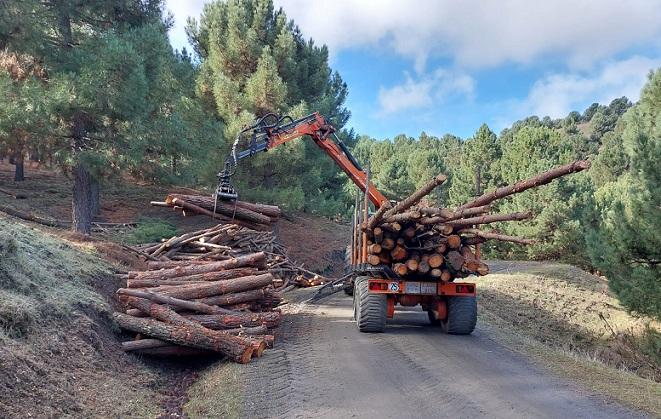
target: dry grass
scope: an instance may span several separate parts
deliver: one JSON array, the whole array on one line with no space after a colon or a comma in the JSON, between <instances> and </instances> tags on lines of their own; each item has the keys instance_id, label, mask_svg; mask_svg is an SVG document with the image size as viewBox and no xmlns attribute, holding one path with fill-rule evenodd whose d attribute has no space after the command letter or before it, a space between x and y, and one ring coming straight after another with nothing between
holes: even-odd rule
<instances>
[{"instance_id":1,"label":"dry grass","mask_svg":"<svg viewBox=\"0 0 661 419\"><path fill-rule=\"evenodd\" d=\"M245 366L233 363L217 363L210 366L200 374L199 379L188 389L189 401L184 407L184 413L193 418L236 418L241 417L241 407L243 403Z\"/></svg>"},{"instance_id":2,"label":"dry grass","mask_svg":"<svg viewBox=\"0 0 661 419\"><path fill-rule=\"evenodd\" d=\"M661 383L661 368L646 343L650 330L659 330L659 323L649 318L633 316L625 311L609 291L606 280L589 274L577 268L562 264L527 262L491 262L492 274L478 280L481 321L491 326L496 336L508 345L533 355L548 367L562 375L582 383L594 391L609 395L622 403L661 416Z\"/></svg>"}]
</instances>

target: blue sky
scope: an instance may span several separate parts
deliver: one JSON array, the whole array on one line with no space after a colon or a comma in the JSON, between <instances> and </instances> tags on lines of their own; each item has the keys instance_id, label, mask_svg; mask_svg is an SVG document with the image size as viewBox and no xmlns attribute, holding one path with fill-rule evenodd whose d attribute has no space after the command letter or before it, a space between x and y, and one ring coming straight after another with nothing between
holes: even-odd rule
<instances>
[{"instance_id":1,"label":"blue sky","mask_svg":"<svg viewBox=\"0 0 661 419\"><path fill-rule=\"evenodd\" d=\"M607 103L623 95L636 100L650 70L661 67L661 0L558 0L547 2L523 0L420 0L416 1L374 0L274 0L299 26L305 36L329 47L332 68L339 72L350 88L347 106L353 114L349 124L358 132L378 139L391 138L401 133L417 137L422 131L438 136L449 133L469 138L485 121L496 132L529 115L563 117L573 110L582 111L593 102ZM188 44L183 29L187 16L199 17L205 0L167 0L167 8L174 14L175 26L170 33L171 42L176 49Z\"/></svg>"}]
</instances>

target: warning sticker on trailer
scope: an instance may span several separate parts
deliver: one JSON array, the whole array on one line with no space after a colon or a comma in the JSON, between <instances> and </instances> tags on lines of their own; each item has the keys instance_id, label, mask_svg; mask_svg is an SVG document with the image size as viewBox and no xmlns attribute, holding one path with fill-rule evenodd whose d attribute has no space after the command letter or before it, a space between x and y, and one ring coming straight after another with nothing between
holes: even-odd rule
<instances>
[{"instance_id":1,"label":"warning sticker on trailer","mask_svg":"<svg viewBox=\"0 0 661 419\"><path fill-rule=\"evenodd\" d=\"M422 284L421 282L420 293L423 294L436 294L436 289L437 287L436 283L432 283L424 282Z\"/></svg>"},{"instance_id":2,"label":"warning sticker on trailer","mask_svg":"<svg viewBox=\"0 0 661 419\"><path fill-rule=\"evenodd\" d=\"M399 292L400 289L399 284L398 282L390 282L389 285L389 290L393 292Z\"/></svg>"},{"instance_id":3,"label":"warning sticker on trailer","mask_svg":"<svg viewBox=\"0 0 661 419\"><path fill-rule=\"evenodd\" d=\"M406 282L405 285L405 293L410 294L420 294L421 290L421 283L419 282Z\"/></svg>"}]
</instances>

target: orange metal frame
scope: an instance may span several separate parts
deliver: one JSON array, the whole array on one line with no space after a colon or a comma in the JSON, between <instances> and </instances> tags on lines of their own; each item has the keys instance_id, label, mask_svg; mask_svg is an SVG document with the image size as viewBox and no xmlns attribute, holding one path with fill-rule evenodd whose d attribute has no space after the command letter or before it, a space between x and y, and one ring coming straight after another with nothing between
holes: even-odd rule
<instances>
[{"instance_id":1,"label":"orange metal frame","mask_svg":"<svg viewBox=\"0 0 661 419\"><path fill-rule=\"evenodd\" d=\"M266 149L271 149L305 135L309 135L313 140L317 146L327 153L358 187L363 192L367 190L370 201L378 208L386 202L387 198L377 190L372 183L368 181L366 172L355 167L355 166L335 142L329 139L329 135L335 132L335 128L331 125L326 123L323 117L319 113L315 113L315 119L309 122L300 124L288 131L276 133L269 136L269 143Z\"/></svg>"},{"instance_id":2,"label":"orange metal frame","mask_svg":"<svg viewBox=\"0 0 661 419\"><path fill-rule=\"evenodd\" d=\"M427 295L448 296L476 296L476 284L464 282L431 282L409 281L382 279L375 278L368 281L368 289L370 293L405 295L419 295L423 296ZM421 284L427 285L429 289L422 289Z\"/></svg>"}]
</instances>

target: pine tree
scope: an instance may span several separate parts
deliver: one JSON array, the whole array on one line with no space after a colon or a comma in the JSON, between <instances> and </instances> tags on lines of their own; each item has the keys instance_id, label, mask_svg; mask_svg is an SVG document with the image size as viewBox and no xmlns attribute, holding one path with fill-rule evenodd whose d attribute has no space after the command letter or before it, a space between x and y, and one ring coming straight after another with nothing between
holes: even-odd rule
<instances>
[{"instance_id":1,"label":"pine tree","mask_svg":"<svg viewBox=\"0 0 661 419\"><path fill-rule=\"evenodd\" d=\"M658 162L661 150L661 70L657 70L650 78L642 92L640 102L624 114L624 129L622 133L623 148L630 165L623 175L599 188L594 195L595 211L592 225L587 237L588 247L592 261L609 279L609 285L627 307L632 310L661 318L661 271L658 266L661 259L661 237L658 233L661 229L661 169Z\"/></svg>"}]
</instances>

